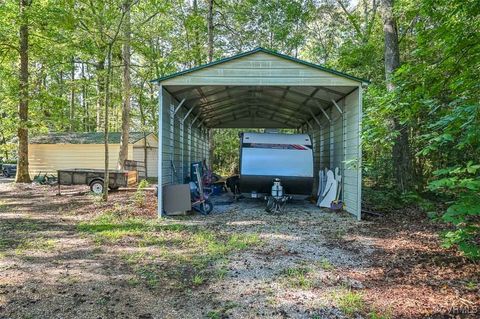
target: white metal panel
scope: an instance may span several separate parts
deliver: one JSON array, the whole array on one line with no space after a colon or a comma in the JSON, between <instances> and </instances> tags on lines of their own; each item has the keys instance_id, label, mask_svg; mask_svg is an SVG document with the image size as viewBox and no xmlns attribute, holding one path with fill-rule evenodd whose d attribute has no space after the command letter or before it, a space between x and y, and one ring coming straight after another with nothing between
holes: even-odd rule
<instances>
[{"instance_id":1,"label":"white metal panel","mask_svg":"<svg viewBox=\"0 0 480 319\"><path fill-rule=\"evenodd\" d=\"M309 177L313 177L312 149L298 150L272 149L268 148L242 148L241 169L241 173L245 175L276 176L288 176Z\"/></svg>"},{"instance_id":2,"label":"white metal panel","mask_svg":"<svg viewBox=\"0 0 480 319\"><path fill-rule=\"evenodd\" d=\"M344 142L345 141L345 155L344 159L346 168L344 172L344 199L346 206L346 210L359 218L361 215L361 151L359 142L360 140L360 122L361 114L359 113L361 108L360 102L361 96L360 92L361 88L359 88L345 97L342 101L345 105L344 109L345 123L346 126Z\"/></svg>"},{"instance_id":3,"label":"white metal panel","mask_svg":"<svg viewBox=\"0 0 480 319\"><path fill-rule=\"evenodd\" d=\"M284 145L292 144L305 145L309 146L312 145L310 138L307 134L287 134L265 133L261 133L245 132L243 135L243 143L261 143L280 144Z\"/></svg>"}]
</instances>

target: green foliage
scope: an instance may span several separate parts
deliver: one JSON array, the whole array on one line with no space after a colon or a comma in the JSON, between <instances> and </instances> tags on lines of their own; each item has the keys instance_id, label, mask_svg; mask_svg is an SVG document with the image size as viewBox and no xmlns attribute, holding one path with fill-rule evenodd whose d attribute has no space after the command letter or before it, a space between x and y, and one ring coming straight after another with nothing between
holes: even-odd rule
<instances>
[{"instance_id":1,"label":"green foliage","mask_svg":"<svg viewBox=\"0 0 480 319\"><path fill-rule=\"evenodd\" d=\"M196 286L198 286L204 283L205 279L201 274L195 274L192 280L192 283Z\"/></svg>"},{"instance_id":2,"label":"green foliage","mask_svg":"<svg viewBox=\"0 0 480 319\"><path fill-rule=\"evenodd\" d=\"M468 257L474 259L480 259L480 173L480 165L476 164L470 161L465 167L456 167L448 168L436 171L435 174L438 178L430 183L429 188L432 190L448 196L453 199L453 203L449 206L441 218L446 222L453 224L456 229L448 231L444 234L444 246L448 248L456 246Z\"/></svg>"},{"instance_id":3,"label":"green foliage","mask_svg":"<svg viewBox=\"0 0 480 319\"><path fill-rule=\"evenodd\" d=\"M322 269L328 271L330 271L334 269L335 268L330 261L326 258L322 258L322 259L319 264Z\"/></svg>"},{"instance_id":4,"label":"green foliage","mask_svg":"<svg viewBox=\"0 0 480 319\"><path fill-rule=\"evenodd\" d=\"M335 300L340 310L341 310L346 314L350 316L356 313L360 312L365 309L366 306L363 297L360 293L349 290L347 290L339 293L335 296Z\"/></svg>"},{"instance_id":5,"label":"green foliage","mask_svg":"<svg viewBox=\"0 0 480 319\"><path fill-rule=\"evenodd\" d=\"M146 179L142 179L144 180L141 180L137 187L137 189L133 196L134 203L135 203L137 207L144 207L146 203L147 197L145 190L145 188L149 187L149 183Z\"/></svg>"},{"instance_id":6,"label":"green foliage","mask_svg":"<svg viewBox=\"0 0 480 319\"><path fill-rule=\"evenodd\" d=\"M294 268L288 268L283 271L283 275L286 277L288 285L293 287L296 288L308 289L312 287L313 283L308 274L311 272L311 269L304 267L296 267Z\"/></svg>"},{"instance_id":7,"label":"green foliage","mask_svg":"<svg viewBox=\"0 0 480 319\"><path fill-rule=\"evenodd\" d=\"M215 155L213 163L213 170L217 173L223 176L228 176L240 173L238 165L239 161L239 153L240 143L239 134L244 130L232 129L227 130L225 129L217 129L214 131L215 151Z\"/></svg>"}]
</instances>

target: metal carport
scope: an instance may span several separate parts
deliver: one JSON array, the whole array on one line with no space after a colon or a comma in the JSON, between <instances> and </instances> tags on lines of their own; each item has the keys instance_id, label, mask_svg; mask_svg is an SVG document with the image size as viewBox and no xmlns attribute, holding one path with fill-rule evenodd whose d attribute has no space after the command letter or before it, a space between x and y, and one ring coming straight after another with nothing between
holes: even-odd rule
<instances>
[{"instance_id":1,"label":"metal carport","mask_svg":"<svg viewBox=\"0 0 480 319\"><path fill-rule=\"evenodd\" d=\"M313 140L316 172L323 167L335 168L340 167L342 176L343 192L342 196L346 206L346 210L361 219L361 144L362 88L369 81L262 48L257 49L163 77L155 80L159 85L159 130L158 185L183 183L191 162L201 160L208 157L208 130L214 128L291 128L310 134ZM163 202L159 195L158 212L161 217Z\"/></svg>"}]
</instances>

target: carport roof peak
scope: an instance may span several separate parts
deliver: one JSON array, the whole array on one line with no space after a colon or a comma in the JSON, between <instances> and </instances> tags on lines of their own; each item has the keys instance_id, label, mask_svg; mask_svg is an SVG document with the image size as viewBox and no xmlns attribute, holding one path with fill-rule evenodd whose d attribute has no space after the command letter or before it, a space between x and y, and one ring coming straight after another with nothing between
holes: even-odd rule
<instances>
[{"instance_id":1,"label":"carport roof peak","mask_svg":"<svg viewBox=\"0 0 480 319\"><path fill-rule=\"evenodd\" d=\"M316 64L287 55L278 52L273 50L266 49L262 47L257 47L255 49L237 54L229 57L224 58L205 64L197 66L192 68L167 75L151 81L159 83L166 80L207 68L234 60L254 54L261 52L267 54L271 55L288 60L310 67L329 73L361 83L369 84L371 81L364 79L342 72L332 69L326 67L322 65Z\"/></svg>"}]
</instances>

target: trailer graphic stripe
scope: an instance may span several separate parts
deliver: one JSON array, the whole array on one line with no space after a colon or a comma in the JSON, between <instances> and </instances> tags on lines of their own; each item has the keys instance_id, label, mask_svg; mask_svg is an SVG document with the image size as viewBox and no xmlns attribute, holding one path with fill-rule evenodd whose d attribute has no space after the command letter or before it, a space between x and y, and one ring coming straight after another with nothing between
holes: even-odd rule
<instances>
[{"instance_id":1,"label":"trailer graphic stripe","mask_svg":"<svg viewBox=\"0 0 480 319\"><path fill-rule=\"evenodd\" d=\"M275 149L281 149L300 150L308 150L312 148L310 145L290 144L282 144L262 143L243 143L242 146L244 148L254 148Z\"/></svg>"}]
</instances>

